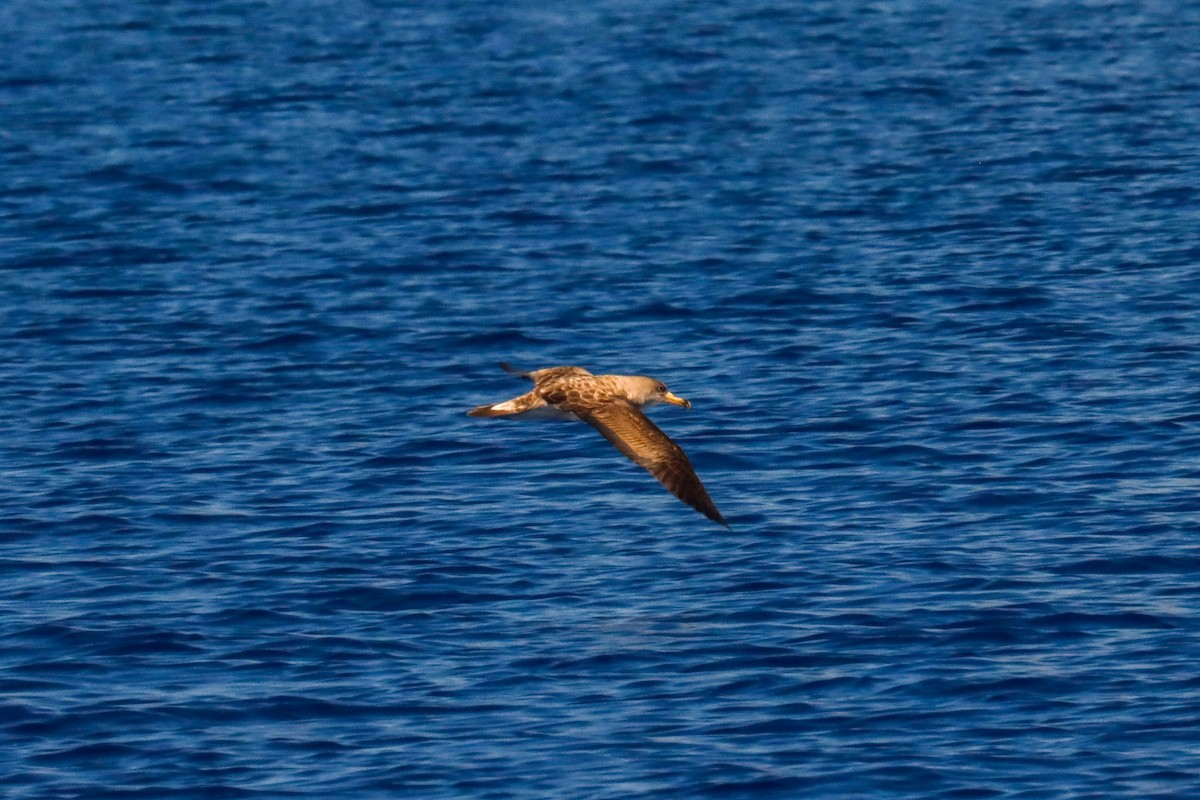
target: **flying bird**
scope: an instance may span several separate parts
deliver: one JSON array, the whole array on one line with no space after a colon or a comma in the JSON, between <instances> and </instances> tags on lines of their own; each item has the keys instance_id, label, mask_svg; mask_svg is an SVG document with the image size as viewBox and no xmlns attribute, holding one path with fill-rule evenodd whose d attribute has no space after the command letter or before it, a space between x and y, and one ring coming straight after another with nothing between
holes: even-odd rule
<instances>
[{"instance_id":1,"label":"flying bird","mask_svg":"<svg viewBox=\"0 0 1200 800\"><path fill-rule=\"evenodd\" d=\"M503 370L534 381L534 389L508 401L477 407L467 413L473 417L513 417L581 420L591 425L631 461L647 470L675 496L713 521L729 527L708 494L683 450L641 411L642 407L663 402L690 409L690 401L672 394L661 381L644 376L594 375L581 367L565 366L523 372L501 362Z\"/></svg>"}]
</instances>

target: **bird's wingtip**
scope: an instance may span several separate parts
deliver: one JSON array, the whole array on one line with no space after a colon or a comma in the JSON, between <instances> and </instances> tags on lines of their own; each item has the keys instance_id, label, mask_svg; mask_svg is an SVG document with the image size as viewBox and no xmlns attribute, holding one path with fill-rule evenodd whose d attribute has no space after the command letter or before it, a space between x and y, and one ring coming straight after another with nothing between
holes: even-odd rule
<instances>
[{"instance_id":1,"label":"bird's wingtip","mask_svg":"<svg viewBox=\"0 0 1200 800\"><path fill-rule=\"evenodd\" d=\"M514 367L514 366L507 362L501 361L498 366L505 372L522 377L529 377L529 373Z\"/></svg>"}]
</instances>

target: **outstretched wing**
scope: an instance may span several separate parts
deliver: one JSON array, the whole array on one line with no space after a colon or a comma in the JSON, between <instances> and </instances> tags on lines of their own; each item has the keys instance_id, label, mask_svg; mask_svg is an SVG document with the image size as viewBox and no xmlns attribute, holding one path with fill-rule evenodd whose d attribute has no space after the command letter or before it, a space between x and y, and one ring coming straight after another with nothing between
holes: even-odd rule
<instances>
[{"instance_id":1,"label":"outstretched wing","mask_svg":"<svg viewBox=\"0 0 1200 800\"><path fill-rule=\"evenodd\" d=\"M729 527L711 499L683 450L660 429L640 410L622 398L595 405L575 404L568 401L558 406L575 414L595 428L630 460L647 470L675 496L710 519Z\"/></svg>"},{"instance_id":2,"label":"outstretched wing","mask_svg":"<svg viewBox=\"0 0 1200 800\"><path fill-rule=\"evenodd\" d=\"M509 373L532 380L537 384L547 379L554 379L571 376L588 376L592 374L581 367L570 366L546 368L529 372L521 370L506 362L499 362L500 368Z\"/></svg>"}]
</instances>

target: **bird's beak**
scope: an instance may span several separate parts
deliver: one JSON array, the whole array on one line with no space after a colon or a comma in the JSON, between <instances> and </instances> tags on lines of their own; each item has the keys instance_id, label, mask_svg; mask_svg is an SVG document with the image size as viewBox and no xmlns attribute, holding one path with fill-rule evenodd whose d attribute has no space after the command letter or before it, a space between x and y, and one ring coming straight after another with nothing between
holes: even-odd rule
<instances>
[{"instance_id":1,"label":"bird's beak","mask_svg":"<svg viewBox=\"0 0 1200 800\"><path fill-rule=\"evenodd\" d=\"M675 395L669 391L663 394L663 401L668 403L690 409L691 405L690 401Z\"/></svg>"}]
</instances>

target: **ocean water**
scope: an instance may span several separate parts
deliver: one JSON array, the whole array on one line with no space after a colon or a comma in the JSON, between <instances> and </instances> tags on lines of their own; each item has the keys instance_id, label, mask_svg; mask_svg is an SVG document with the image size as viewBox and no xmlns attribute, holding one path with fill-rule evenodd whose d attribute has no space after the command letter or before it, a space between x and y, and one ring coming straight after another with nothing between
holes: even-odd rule
<instances>
[{"instance_id":1,"label":"ocean water","mask_svg":"<svg viewBox=\"0 0 1200 800\"><path fill-rule=\"evenodd\" d=\"M0 789L4 798L938 798L1196 798L1200 782L1200 5L1168 2L741 2L85 2L13 0L0 7ZM687 451L732 530L690 511L584 425L470 419L464 411L526 390L496 362L655 375L695 405L650 413Z\"/></svg>"}]
</instances>

